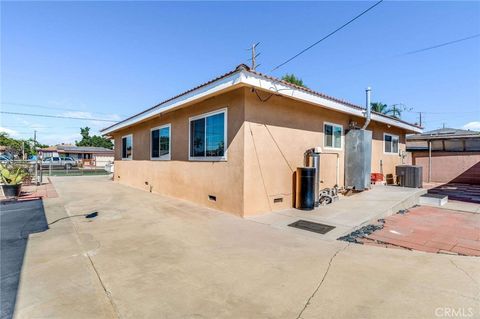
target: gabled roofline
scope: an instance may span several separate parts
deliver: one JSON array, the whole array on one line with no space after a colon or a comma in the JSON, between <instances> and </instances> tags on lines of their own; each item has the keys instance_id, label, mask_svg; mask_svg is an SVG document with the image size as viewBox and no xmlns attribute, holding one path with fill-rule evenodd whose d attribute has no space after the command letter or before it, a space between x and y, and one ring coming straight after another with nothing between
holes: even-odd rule
<instances>
[{"instance_id":1,"label":"gabled roofline","mask_svg":"<svg viewBox=\"0 0 480 319\"><path fill-rule=\"evenodd\" d=\"M247 66L242 64L235 69L219 77L178 95L162 102L144 111L101 130L102 134L106 135L174 109L180 108L186 104L212 96L221 92L239 87L246 86L261 89L279 95L287 97L344 113L364 117L365 109L352 103L345 101L302 87L253 71ZM423 128L383 114L372 112L372 120L405 129L411 132L421 133Z\"/></svg>"}]
</instances>

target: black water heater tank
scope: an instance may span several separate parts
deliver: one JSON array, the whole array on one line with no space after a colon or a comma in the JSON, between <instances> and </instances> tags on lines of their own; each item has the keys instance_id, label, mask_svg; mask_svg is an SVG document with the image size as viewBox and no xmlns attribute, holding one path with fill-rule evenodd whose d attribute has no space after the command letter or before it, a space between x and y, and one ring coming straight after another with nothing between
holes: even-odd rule
<instances>
[{"instance_id":1,"label":"black water heater tank","mask_svg":"<svg viewBox=\"0 0 480 319\"><path fill-rule=\"evenodd\" d=\"M296 173L296 185L295 208L303 210L310 210L314 209L315 203L315 183L316 169L313 167L298 167Z\"/></svg>"}]
</instances>

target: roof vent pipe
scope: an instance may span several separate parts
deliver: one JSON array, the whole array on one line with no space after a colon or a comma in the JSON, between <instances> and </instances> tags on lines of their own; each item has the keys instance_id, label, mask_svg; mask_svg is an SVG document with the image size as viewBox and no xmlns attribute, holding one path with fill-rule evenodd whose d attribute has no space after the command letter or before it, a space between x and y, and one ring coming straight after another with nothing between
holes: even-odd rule
<instances>
[{"instance_id":1,"label":"roof vent pipe","mask_svg":"<svg viewBox=\"0 0 480 319\"><path fill-rule=\"evenodd\" d=\"M371 118L371 89L372 88L368 87L366 89L366 120L364 125L362 128L362 129L366 129L370 122Z\"/></svg>"}]
</instances>

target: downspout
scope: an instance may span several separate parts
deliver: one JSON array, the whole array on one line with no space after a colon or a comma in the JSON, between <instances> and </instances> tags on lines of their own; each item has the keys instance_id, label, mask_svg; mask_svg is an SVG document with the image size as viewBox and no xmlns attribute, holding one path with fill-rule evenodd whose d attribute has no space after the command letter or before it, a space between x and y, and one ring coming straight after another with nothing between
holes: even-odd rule
<instances>
[{"instance_id":1,"label":"downspout","mask_svg":"<svg viewBox=\"0 0 480 319\"><path fill-rule=\"evenodd\" d=\"M364 125L362 128L362 129L366 129L370 122L371 118L371 88L369 87L367 87L366 92L366 120Z\"/></svg>"}]
</instances>

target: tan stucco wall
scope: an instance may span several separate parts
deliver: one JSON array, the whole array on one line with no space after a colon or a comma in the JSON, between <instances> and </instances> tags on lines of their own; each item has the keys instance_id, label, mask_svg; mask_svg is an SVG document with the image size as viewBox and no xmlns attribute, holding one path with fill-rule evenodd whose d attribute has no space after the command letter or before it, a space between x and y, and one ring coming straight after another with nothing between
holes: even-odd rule
<instances>
[{"instance_id":1,"label":"tan stucco wall","mask_svg":"<svg viewBox=\"0 0 480 319\"><path fill-rule=\"evenodd\" d=\"M334 186L337 180L337 153L339 163L338 182L339 186L344 186L344 147L340 150L329 149L324 147L324 138L323 129L324 121L342 125L345 133L350 121L355 121L359 124L364 124L364 119L333 111L279 96L273 96L266 102L261 102L254 92L247 90L246 94L245 109L245 148L244 152L245 160L244 192L245 198L244 205L245 215L250 215L292 207L293 201L293 183L294 173L297 167L303 166L303 155L306 149L320 146L324 152L321 156L321 188ZM394 174L395 166L401 163L401 158L397 155L383 154L383 132L400 135L400 148L405 150L404 132L400 129L390 128L380 123L371 122L367 129L373 130L372 157L372 172L380 172L380 159L383 163L383 174ZM267 93L259 92L262 98L269 97ZM283 198L282 202L273 203L275 198Z\"/></svg>"},{"instance_id":2,"label":"tan stucco wall","mask_svg":"<svg viewBox=\"0 0 480 319\"><path fill-rule=\"evenodd\" d=\"M432 162L431 182L436 182L445 183L453 181L467 183L480 184L480 168L478 168L474 171L470 169L480 163L480 152L432 152ZM422 151L424 152L412 152L412 160L414 165L419 165L423 167L423 181L428 182L429 163L428 152Z\"/></svg>"},{"instance_id":3,"label":"tan stucco wall","mask_svg":"<svg viewBox=\"0 0 480 319\"><path fill-rule=\"evenodd\" d=\"M321 188L333 186L337 182L342 187L344 183L344 146L340 151L324 148L323 123L328 122L342 125L345 133L350 121L356 121L360 126L365 120L280 96L273 96L266 102L261 102L249 88L241 88L136 125L115 133L115 181L142 189L188 200L213 208L243 216L290 208L293 203L293 173L298 166L303 166L303 155L306 149L318 146L322 147L323 153L321 159ZM196 162L188 160L188 147L189 117L216 110L228 106L228 160L224 162ZM405 148L403 131L372 122L367 129L374 129L373 137L372 172L380 172L380 160L383 160L383 174L394 173L394 167L402 161L398 155L383 154L383 132L389 132L400 136L401 148ZM171 147L172 155L170 161L150 161L150 128L171 123ZM133 160L121 160L121 137L128 134L133 134ZM217 201L213 202L208 199L208 195L217 196ZM339 168L337 177L337 153ZM282 202L273 202L281 197ZM269 94L260 92L264 97Z\"/></svg>"},{"instance_id":4,"label":"tan stucco wall","mask_svg":"<svg viewBox=\"0 0 480 319\"><path fill-rule=\"evenodd\" d=\"M373 131L372 152L372 162L371 169L372 173L383 173L384 175L391 174L395 176L395 166L402 164L402 159L398 154L394 154L384 153L384 147L383 134L387 133L399 136L400 141L399 145L399 149L405 154L405 158L403 159L403 163L407 164L405 137L405 132L401 129L393 127L389 127L385 124L374 122L368 126L368 129Z\"/></svg>"},{"instance_id":5,"label":"tan stucco wall","mask_svg":"<svg viewBox=\"0 0 480 319\"><path fill-rule=\"evenodd\" d=\"M244 109L243 88L224 94L176 111L168 113L159 117L123 130L114 134L116 149L115 160L115 180L122 183L149 191L161 193L170 196L188 200L216 209L241 215L243 210L243 118ZM228 107L227 161L218 162L188 161L188 151L189 117L220 109ZM171 124L171 161L150 161L150 128L169 123ZM121 160L121 137L128 134L133 134L133 160ZM210 201L207 195L213 195L217 198L216 202Z\"/></svg>"}]
</instances>

